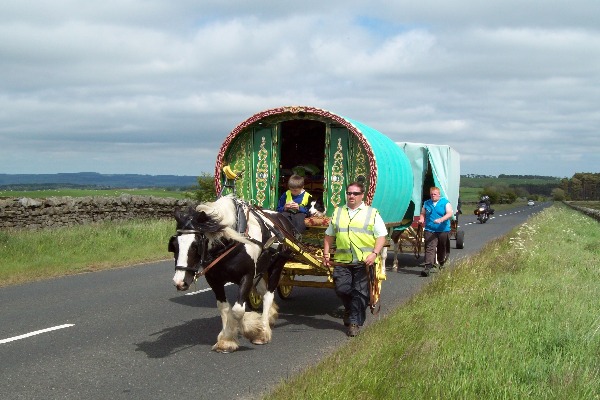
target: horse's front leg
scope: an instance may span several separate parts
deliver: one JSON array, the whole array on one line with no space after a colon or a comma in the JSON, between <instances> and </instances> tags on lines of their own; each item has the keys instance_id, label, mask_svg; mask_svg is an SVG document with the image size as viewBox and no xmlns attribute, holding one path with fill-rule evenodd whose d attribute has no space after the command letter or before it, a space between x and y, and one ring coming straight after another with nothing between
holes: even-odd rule
<instances>
[{"instance_id":1,"label":"horse's front leg","mask_svg":"<svg viewBox=\"0 0 600 400\"><path fill-rule=\"evenodd\" d=\"M264 324L261 314L251 311L249 312L245 312L240 315L235 313L233 314L240 317L242 334L254 344L265 344L269 342L271 338L271 330L268 321ZM253 285L253 277L249 275L243 277L239 287L238 300L234 308L239 304L242 308L240 309L245 311L245 302L248 297ZM272 303L272 295L271 297L271 301L267 300L265 302L265 297L263 294L263 314L266 307L270 307L268 303ZM259 294L262 289L259 288Z\"/></svg>"},{"instance_id":2,"label":"horse's front leg","mask_svg":"<svg viewBox=\"0 0 600 400\"><path fill-rule=\"evenodd\" d=\"M223 353L227 353L235 351L239 348L238 336L239 334L239 322L233 318L232 313L233 312L225 295L224 284L210 284L217 299L217 305L222 321L222 329L218 335L216 344L212 348L212 350Z\"/></svg>"},{"instance_id":3,"label":"horse's front leg","mask_svg":"<svg viewBox=\"0 0 600 400\"><path fill-rule=\"evenodd\" d=\"M267 287L264 287L265 283L265 279L261 279L257 287L257 291L262 295L263 310L260 316L260 325L261 331L256 333L258 335L251 339L254 344L265 344L270 342L272 338L272 331L271 327L275 322L278 316L277 306L274 300L274 293L278 285L287 257L279 254L273 259L268 271L268 276Z\"/></svg>"}]
</instances>

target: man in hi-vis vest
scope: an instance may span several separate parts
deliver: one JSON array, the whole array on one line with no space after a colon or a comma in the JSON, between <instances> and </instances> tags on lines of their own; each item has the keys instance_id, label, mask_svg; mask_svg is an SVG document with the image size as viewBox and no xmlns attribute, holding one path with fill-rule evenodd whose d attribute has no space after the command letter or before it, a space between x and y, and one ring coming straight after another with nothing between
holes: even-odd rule
<instances>
[{"instance_id":1,"label":"man in hi-vis vest","mask_svg":"<svg viewBox=\"0 0 600 400\"><path fill-rule=\"evenodd\" d=\"M324 243L324 265L331 266L330 253L335 238L335 247L333 276L336 294L340 297L344 307L344 323L348 328L347 336L356 336L366 319L366 311L369 301L369 286L367 273L365 265L372 266L385 245L387 232L386 226L377 209L364 204L363 200L365 188L362 182L354 182L349 184L346 191L347 199L346 205L339 207L335 209L325 234Z\"/></svg>"}]
</instances>

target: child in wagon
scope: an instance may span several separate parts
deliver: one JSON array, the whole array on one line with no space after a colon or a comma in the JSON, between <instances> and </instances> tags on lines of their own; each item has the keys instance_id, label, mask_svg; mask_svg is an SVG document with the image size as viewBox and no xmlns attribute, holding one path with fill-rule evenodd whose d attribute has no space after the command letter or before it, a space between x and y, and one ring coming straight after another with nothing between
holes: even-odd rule
<instances>
[{"instance_id":1,"label":"child in wagon","mask_svg":"<svg viewBox=\"0 0 600 400\"><path fill-rule=\"evenodd\" d=\"M310 194L304 190L304 179L302 176L294 174L288 179L288 190L280 197L277 208L277 211L281 213L290 220L300 235L306 230L306 226L304 220L309 214L309 206L311 198Z\"/></svg>"}]
</instances>

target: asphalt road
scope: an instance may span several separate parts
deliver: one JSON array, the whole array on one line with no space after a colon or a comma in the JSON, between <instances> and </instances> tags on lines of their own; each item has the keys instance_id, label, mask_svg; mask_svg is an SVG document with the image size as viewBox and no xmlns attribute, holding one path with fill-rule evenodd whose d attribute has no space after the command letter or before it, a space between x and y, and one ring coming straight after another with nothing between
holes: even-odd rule
<instances>
[{"instance_id":1,"label":"asphalt road","mask_svg":"<svg viewBox=\"0 0 600 400\"><path fill-rule=\"evenodd\" d=\"M295 287L289 299L278 300L281 315L273 330L273 341L267 345L255 346L242 338L240 350L230 354L219 354L211 351L221 325L214 297L202 279L190 294L177 293L172 285L173 263L168 261L42 281L24 285L0 288L0 399L174 399L190 397L200 399L236 399L255 398L269 388L322 358L349 340L361 340L347 338L341 319L341 306L333 290ZM476 223L474 215L466 210L459 220L459 229L465 231L465 249L452 249L449 267L458 259L478 251L486 243L505 234L548 204L536 204L498 213L485 224ZM382 291L382 307L379 316L369 315L366 325L384 316L411 296L432 278L420 278L420 260L411 255L402 255L399 272L389 272ZM229 298L235 299L235 286L227 286Z\"/></svg>"}]
</instances>

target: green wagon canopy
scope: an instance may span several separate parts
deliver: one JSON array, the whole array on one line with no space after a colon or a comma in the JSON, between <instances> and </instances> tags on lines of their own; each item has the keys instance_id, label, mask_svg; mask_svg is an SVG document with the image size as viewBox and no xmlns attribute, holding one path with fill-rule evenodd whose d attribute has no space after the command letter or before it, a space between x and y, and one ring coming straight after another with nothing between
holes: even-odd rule
<instances>
[{"instance_id":1,"label":"green wagon canopy","mask_svg":"<svg viewBox=\"0 0 600 400\"><path fill-rule=\"evenodd\" d=\"M264 208L275 209L280 195L287 189L287 180L291 174L297 173L305 176L305 189L317 198L322 199L327 215L331 217L334 207L345 204L345 189L347 184L353 181L363 181L366 188L364 202L379 209L386 224L392 226L400 224L408 208L413 190L413 170L407 157L402 149L388 137L363 123L318 108L305 106L287 106L267 110L257 113L241 123L230 132L223 143L217 156L215 168L215 186L218 193L232 192L237 196ZM241 175L232 187L232 180L227 178L223 172L225 165Z\"/></svg>"}]
</instances>

